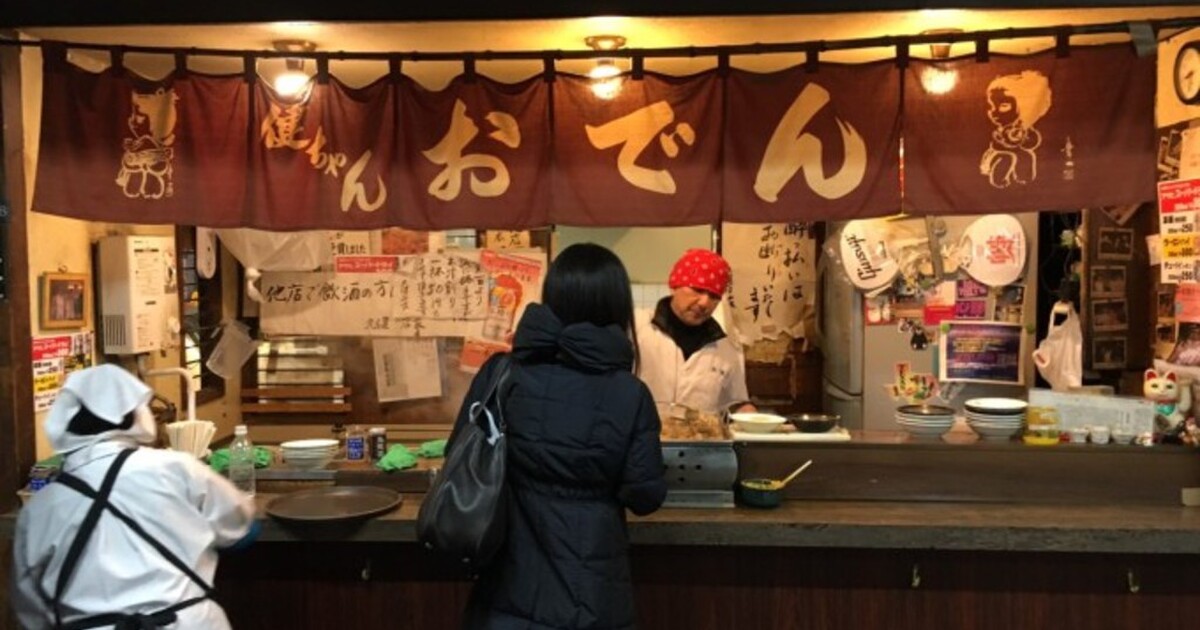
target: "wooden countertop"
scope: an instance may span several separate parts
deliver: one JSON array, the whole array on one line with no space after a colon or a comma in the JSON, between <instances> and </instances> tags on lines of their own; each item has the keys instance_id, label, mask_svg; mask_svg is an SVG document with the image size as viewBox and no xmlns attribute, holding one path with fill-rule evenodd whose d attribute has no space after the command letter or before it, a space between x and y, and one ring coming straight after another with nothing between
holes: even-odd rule
<instances>
[{"instance_id":1,"label":"wooden countertop","mask_svg":"<svg viewBox=\"0 0 1200 630\"><path fill-rule=\"evenodd\" d=\"M1108 507L1068 505L978 504L918 502L865 502L788 500L778 509L764 510L742 507L730 509L664 509L645 517L629 516L629 533L633 544L673 545L821 547L1048 552L1200 554L1200 508L1149 506ZM394 512L360 523L338 526L297 527L266 517L262 541L340 540L351 542L380 541L414 542L415 521L422 494L405 494L402 506ZM260 495L257 500L261 511L274 495ZM0 534L8 532L0 521Z\"/></svg>"}]
</instances>

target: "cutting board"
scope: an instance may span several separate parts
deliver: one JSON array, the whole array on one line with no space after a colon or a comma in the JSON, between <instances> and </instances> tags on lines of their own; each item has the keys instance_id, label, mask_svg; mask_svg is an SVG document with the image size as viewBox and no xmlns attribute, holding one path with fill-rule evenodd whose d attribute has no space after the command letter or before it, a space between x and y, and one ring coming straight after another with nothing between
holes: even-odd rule
<instances>
[{"instance_id":1,"label":"cutting board","mask_svg":"<svg viewBox=\"0 0 1200 630\"><path fill-rule=\"evenodd\" d=\"M778 431L770 433L752 433L742 432L735 429L731 431L734 441L757 442L847 442L851 440L850 434L845 428L839 427L824 433L806 433L798 431Z\"/></svg>"}]
</instances>

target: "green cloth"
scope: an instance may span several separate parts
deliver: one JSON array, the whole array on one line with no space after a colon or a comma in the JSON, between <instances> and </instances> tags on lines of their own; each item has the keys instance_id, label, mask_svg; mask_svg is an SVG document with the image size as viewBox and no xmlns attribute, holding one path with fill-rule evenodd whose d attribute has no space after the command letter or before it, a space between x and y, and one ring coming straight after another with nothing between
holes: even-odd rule
<instances>
[{"instance_id":1,"label":"green cloth","mask_svg":"<svg viewBox=\"0 0 1200 630\"><path fill-rule=\"evenodd\" d=\"M377 461L375 465L378 469L389 472L414 467L417 463L417 458L407 447L402 444L397 444L390 447L385 455Z\"/></svg>"},{"instance_id":2,"label":"green cloth","mask_svg":"<svg viewBox=\"0 0 1200 630\"><path fill-rule=\"evenodd\" d=\"M33 465L38 468L55 469L61 469L63 458L62 454L56 454L37 462Z\"/></svg>"},{"instance_id":3,"label":"green cloth","mask_svg":"<svg viewBox=\"0 0 1200 630\"><path fill-rule=\"evenodd\" d=\"M217 472L222 473L228 468L230 455L228 448L221 448L214 451L209 458L209 464L212 469ZM272 460L272 454L270 450L264 447L258 446L254 446L254 454L255 468L264 468L268 467Z\"/></svg>"},{"instance_id":4,"label":"green cloth","mask_svg":"<svg viewBox=\"0 0 1200 630\"><path fill-rule=\"evenodd\" d=\"M428 441L421 444L416 453L421 457L428 458L439 458L444 457L445 447L446 449L447 439L439 439Z\"/></svg>"}]
</instances>

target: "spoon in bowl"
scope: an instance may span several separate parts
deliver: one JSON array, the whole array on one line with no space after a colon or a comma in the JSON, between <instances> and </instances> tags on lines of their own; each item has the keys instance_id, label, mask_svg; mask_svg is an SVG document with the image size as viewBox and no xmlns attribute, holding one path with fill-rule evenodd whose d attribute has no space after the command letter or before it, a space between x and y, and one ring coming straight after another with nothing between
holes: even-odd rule
<instances>
[{"instance_id":1,"label":"spoon in bowl","mask_svg":"<svg viewBox=\"0 0 1200 630\"><path fill-rule=\"evenodd\" d=\"M796 469L785 478L777 482L778 484L777 488L782 489L790 482L810 466L814 461L810 459Z\"/></svg>"}]
</instances>

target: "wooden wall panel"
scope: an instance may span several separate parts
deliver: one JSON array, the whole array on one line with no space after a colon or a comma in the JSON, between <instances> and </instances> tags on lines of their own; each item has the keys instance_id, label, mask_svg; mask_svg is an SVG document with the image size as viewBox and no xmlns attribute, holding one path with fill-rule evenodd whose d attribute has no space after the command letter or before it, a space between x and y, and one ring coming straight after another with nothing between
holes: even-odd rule
<instances>
[{"instance_id":1,"label":"wooden wall panel","mask_svg":"<svg viewBox=\"0 0 1200 630\"><path fill-rule=\"evenodd\" d=\"M886 550L638 546L631 553L640 627L657 630L728 630L732 628L894 630L952 628L959 630L1074 630L1190 628L1200 599L1200 584L1194 578L1195 557ZM305 544L259 544L244 554L224 557L218 573L218 600L225 605L234 627L245 629L291 627L318 628L340 627L405 629L458 627L471 584L465 577L412 544L323 543ZM1130 574L1139 591L1130 592Z\"/></svg>"},{"instance_id":2,"label":"wooden wall panel","mask_svg":"<svg viewBox=\"0 0 1200 630\"><path fill-rule=\"evenodd\" d=\"M0 269L6 289L0 301L0 510L12 510L17 504L16 490L25 484L27 471L35 460L34 423L32 396L30 301L26 227L26 201L22 107L20 47L0 47L0 117L3 123L3 189L0 194L7 207L7 216L0 216ZM15 38L15 34L5 31L1 35Z\"/></svg>"}]
</instances>

